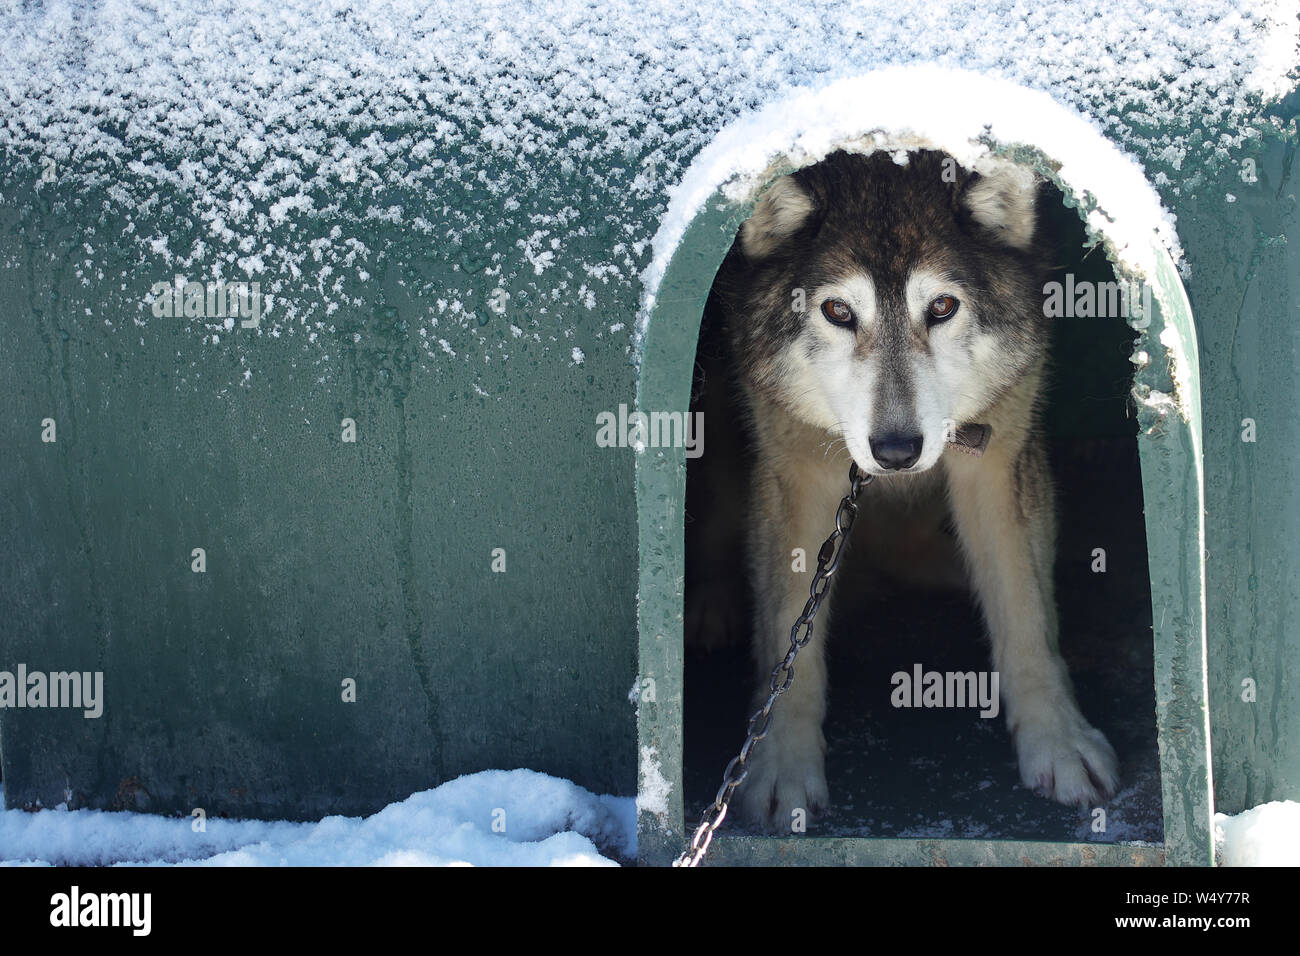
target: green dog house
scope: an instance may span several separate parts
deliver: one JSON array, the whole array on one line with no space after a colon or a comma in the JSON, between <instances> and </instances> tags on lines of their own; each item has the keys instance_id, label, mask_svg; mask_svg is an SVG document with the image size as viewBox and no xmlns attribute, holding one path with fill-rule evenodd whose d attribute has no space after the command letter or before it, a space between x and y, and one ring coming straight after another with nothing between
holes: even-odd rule
<instances>
[{"instance_id":1,"label":"green dog house","mask_svg":"<svg viewBox=\"0 0 1300 956\"><path fill-rule=\"evenodd\" d=\"M1107 367L1105 433L1130 447L1135 554L1127 606L1088 595L1092 632L1123 632L1123 651L1064 648L1111 658L1091 682L1104 712L1107 667L1127 669L1150 730L1144 829L1065 808L1029 809L1002 729L987 729L988 779L905 822L893 811L781 838L748 834L728 820L712 849L712 863L1211 864L1214 814L1300 796L1300 501L1294 493L1300 329L1296 10L1293 3L995 4L715 4L702 13L664 2L593 4L436 4L426 9L255 2L216 14L197 4L11 10L0 31L0 304L10 336L0 356L5 385L0 628L0 758L6 804L296 818L365 813L468 771L525 766L640 800L640 862L665 865L682 849L723 768L710 749L690 773L688 749L710 734L720 754L740 747L743 712L697 733L688 712L694 668L683 645L688 450L601 433L622 409L685 413L710 286L739 226L772 179L836 150L942 148L964 164L995 154L1032 167L1051 185L1072 258L1062 269L1144 285L1151 304L1115 323L1068 322L1055 435L1077 450L1093 438L1086 369ZM925 802L951 756L938 725L915 731L895 806ZM82 675L81 708L23 695L19 674Z\"/></svg>"}]
</instances>

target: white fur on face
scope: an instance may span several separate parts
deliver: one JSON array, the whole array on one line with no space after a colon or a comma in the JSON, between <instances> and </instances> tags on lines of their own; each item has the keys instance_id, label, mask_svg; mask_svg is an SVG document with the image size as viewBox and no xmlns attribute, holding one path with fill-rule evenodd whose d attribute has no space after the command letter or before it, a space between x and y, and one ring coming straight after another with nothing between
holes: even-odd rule
<instances>
[{"instance_id":1,"label":"white fur on face","mask_svg":"<svg viewBox=\"0 0 1300 956\"><path fill-rule=\"evenodd\" d=\"M963 400L977 384L966 342L975 325L976 316L963 288L948 275L930 269L918 269L908 279L906 290L909 316L919 329L926 329L929 304L942 295L951 295L960 302L955 316L928 329L929 354L915 348L908 359L915 405L915 425L923 437L922 454L912 470L923 472L937 463L954 428L963 423L962 408L969 403Z\"/></svg>"},{"instance_id":2,"label":"white fur on face","mask_svg":"<svg viewBox=\"0 0 1300 956\"><path fill-rule=\"evenodd\" d=\"M1004 380L1008 357L1006 344L997 336L981 330L973 296L968 295L959 283L944 273L919 268L908 281L909 310L923 322L930 303L941 294L953 295L961 303L954 317L929 329L928 337L935 379L928 381L920 370L915 377L918 414L926 441L917 469L930 466L930 431L935 413L958 426L972 422L993 403ZM937 396L944 396L940 414L930 406ZM936 448L933 455L936 461L942 449ZM915 366L919 371L924 365L919 362Z\"/></svg>"},{"instance_id":3,"label":"white fur on face","mask_svg":"<svg viewBox=\"0 0 1300 956\"><path fill-rule=\"evenodd\" d=\"M875 375L873 361L855 355L859 335L877 322L877 301L874 281L867 273L860 273L809 291L804 332L790 349L791 362L788 394L794 402L793 411L805 421L848 439L855 431L853 423L870 413L869 389ZM825 318L821 311L822 304L829 299L842 300L854 311L857 329L836 326ZM850 451L859 462L857 448L850 442Z\"/></svg>"},{"instance_id":4,"label":"white fur on face","mask_svg":"<svg viewBox=\"0 0 1300 956\"><path fill-rule=\"evenodd\" d=\"M874 323L885 320L878 313L875 284L869 274L860 273L810 291L803 335L787 350L783 379L790 408L803 420L842 437L850 453L863 469L878 474L895 474L877 466L869 446L875 423L884 419L886 409L875 406L889 398L876 395L882 356L856 353L860 337L869 334ZM921 336L928 337L929 353L915 346L904 359L904 377L909 381L913 408L910 424L923 439L921 458L908 472L922 472L934 466L941 457L952 428L965 423L986 404L988 387L976 370L992 357L994 342L978 332L975 312L962 287L943 272L919 268L909 279L906 287L907 319ZM853 309L857 320L857 330L838 327L826 320L819 309L826 299L841 299ZM928 304L941 295L953 295L961 304L952 319L926 330Z\"/></svg>"}]
</instances>

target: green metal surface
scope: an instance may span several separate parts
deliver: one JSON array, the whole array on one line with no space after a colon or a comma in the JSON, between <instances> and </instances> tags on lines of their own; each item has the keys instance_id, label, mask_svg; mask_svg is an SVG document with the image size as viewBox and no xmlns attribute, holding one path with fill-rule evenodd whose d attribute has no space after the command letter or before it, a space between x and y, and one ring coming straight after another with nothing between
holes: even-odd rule
<instances>
[{"instance_id":1,"label":"green metal surface","mask_svg":"<svg viewBox=\"0 0 1300 956\"><path fill-rule=\"evenodd\" d=\"M366 244L387 251L321 336L328 361L312 361L300 342L235 328L214 344L183 319L156 319L133 331L130 322L165 267L106 252L95 263L110 279L84 282L79 243L150 225L104 214L86 223L71 213L96 202L49 185L0 205L0 308L8 335L0 366L9 393L0 433L6 451L0 520L10 544L0 557L0 669L103 671L105 708L98 720L67 710L2 710L5 799L11 807L59 805L298 818L370 812L465 772L524 766L573 780L598 792L629 793L635 788L634 729L627 694L635 672L631 493L631 452L595 447L595 413L631 399L633 372L616 350L593 348L581 369L562 351L511 334L510 324L529 327L532 303L491 318L489 341L507 343L511 359L470 369L428 360L416 330L435 305L413 280L419 273L452 275L458 249L434 249L396 228L372 223ZM41 421L57 422L57 442L41 443ZM206 573L191 571L193 548L206 550ZM357 442L342 442L342 419L356 422ZM528 284L495 277L520 301ZM186 196L168 196L169 217L180 217ZM505 549L505 573L492 571L494 548ZM344 701L343 680L356 680L356 702ZM610 581L630 599L608 600Z\"/></svg>"},{"instance_id":2,"label":"green metal surface","mask_svg":"<svg viewBox=\"0 0 1300 956\"><path fill-rule=\"evenodd\" d=\"M656 680L656 702L642 702L638 711L640 793L668 791L661 803L638 806L638 857L643 863L664 864L680 853L684 836L682 791L683 651L683 607L685 572L684 515L686 467L683 448L651 449L636 456L636 478L640 568L638 608L640 676ZM662 281L646 333L637 398L639 409L687 410L701 316L716 271L750 208L727 203L719 193L689 225Z\"/></svg>"},{"instance_id":3,"label":"green metal surface","mask_svg":"<svg viewBox=\"0 0 1300 956\"><path fill-rule=\"evenodd\" d=\"M1150 399L1157 390L1171 399L1142 404L1140 448L1155 622L1156 694L1164 801L1165 844L1158 853L1147 847L1086 844L999 844L993 841L735 838L719 861L927 863L942 843L944 858L961 864L1033 860L1207 864L1213 861L1208 710L1206 696L1201 507L1200 406L1195 329L1187 300L1168 254L1156 249L1159 273L1151 277L1154 311L1138 345L1153 359L1137 370L1135 391ZM667 863L679 852L695 821L684 817L681 799L682 622L684 457L679 449L637 456L637 478L641 563L640 610L641 674L656 677L659 702L639 710L642 791L669 785L668 799L639 815L640 859L651 865ZM641 408L686 408L700 318L713 277L749 208L729 201L719 189L688 228L668 266L648 323L638 399ZM1181 392L1176 395L1161 334L1168 325L1185 345ZM1024 149L1005 151L1051 175L1051 159ZM1066 191L1068 205L1080 201Z\"/></svg>"},{"instance_id":4,"label":"green metal surface","mask_svg":"<svg viewBox=\"0 0 1300 956\"><path fill-rule=\"evenodd\" d=\"M1232 166L1190 190L1179 205L1179 228L1192 275L1187 287L1197 322L1204 406L1207 622L1216 809L1230 815L1274 800L1300 800L1300 573L1300 501L1296 481L1300 436L1300 207L1297 201L1296 117L1300 115L1300 93L1294 93L1277 111L1282 129L1290 123L1291 135L1265 135L1254 153L1253 182ZM1255 422L1255 442L1243 441L1245 418Z\"/></svg>"},{"instance_id":5,"label":"green metal surface","mask_svg":"<svg viewBox=\"0 0 1300 956\"><path fill-rule=\"evenodd\" d=\"M1135 389L1139 399L1140 448L1145 506L1155 644L1155 680L1164 806L1166 862L1172 865L1209 865L1213 863L1212 798L1204 616L1205 565L1204 560L1202 437L1199 356L1190 307L1169 257L1158 256L1158 273L1147 280L1154 286L1155 310L1141 346L1152 357L1149 364L1137 370ZM1175 356L1160 347L1166 329L1175 332L1182 350ZM1154 391L1171 398L1174 404L1152 404ZM1176 383L1171 377L1171 366L1176 367Z\"/></svg>"},{"instance_id":6,"label":"green metal surface","mask_svg":"<svg viewBox=\"0 0 1300 956\"><path fill-rule=\"evenodd\" d=\"M756 866L793 865L888 866L1157 866L1165 864L1165 851L1160 847L1143 845L1077 844L983 840L899 840L834 838L768 838L719 836L710 849L706 866L744 865Z\"/></svg>"}]
</instances>

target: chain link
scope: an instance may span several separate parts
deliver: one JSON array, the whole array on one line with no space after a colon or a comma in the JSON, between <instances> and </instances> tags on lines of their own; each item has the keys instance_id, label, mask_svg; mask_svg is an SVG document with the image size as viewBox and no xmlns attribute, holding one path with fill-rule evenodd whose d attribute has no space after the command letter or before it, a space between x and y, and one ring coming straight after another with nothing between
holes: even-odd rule
<instances>
[{"instance_id":1,"label":"chain link","mask_svg":"<svg viewBox=\"0 0 1300 956\"><path fill-rule=\"evenodd\" d=\"M855 461L849 470L850 490L840 502L835 515L835 527L818 552L817 568L810 586L810 595L801 614L792 627L788 652L772 671L769 682L770 693L762 707L750 717L746 739L739 753L726 767L721 785L712 804L705 810L689 846L673 863L673 867L695 867L700 863L708 849L715 832L725 819L734 792L749 774L748 762L757 743L768 734L772 721L772 709L778 697L789 689L794 679L794 663L799 651L809 643L813 635L813 621L823 601L832 576L838 568L848 536L858 512L857 500L862 489L872 480L872 476L861 472Z\"/></svg>"}]
</instances>

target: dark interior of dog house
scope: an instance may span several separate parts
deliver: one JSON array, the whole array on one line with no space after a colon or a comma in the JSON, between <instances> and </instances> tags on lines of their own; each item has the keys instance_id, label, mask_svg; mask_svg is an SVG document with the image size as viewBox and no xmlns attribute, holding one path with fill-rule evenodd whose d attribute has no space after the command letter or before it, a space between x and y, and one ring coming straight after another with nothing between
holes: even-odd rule
<instances>
[{"instance_id":1,"label":"dark interior of dog house","mask_svg":"<svg viewBox=\"0 0 1300 956\"><path fill-rule=\"evenodd\" d=\"M915 662L944 661L944 669L987 670L988 644L978 609L965 590L927 591L865 579L850 548L838 578L827 649L831 661L826 764L832 807L808 823L807 836L1100 842L1163 841L1163 829L1153 672L1152 616L1136 419L1132 407L1134 332L1121 314L1104 317L1064 317L1055 319L1044 424L1057 493L1058 538L1055 574L1061 645L1083 713L1112 743L1120 760L1120 790L1104 806L1104 830L1092 808L1063 807L1022 786L1005 719L982 719L970 708L893 708L887 691L893 673L912 670ZM686 607L701 611L700 579L726 566L737 610L705 607L695 626L712 631L704 641L688 639L685 656L684 785L688 823L713 799L725 767L743 741L755 673L749 646L749 601L743 554L707 555L691 524L708 504L699 470L728 455L706 455L688 462ZM1114 282L1114 271L1100 246L1089 246L1077 211L1066 206L1060 193L1050 186L1041 203L1040 227L1053 237L1055 280ZM725 377L700 375L705 357L721 355L718 314L712 298L702 321L692 402L698 406L705 388L732 387ZM708 423L711 443L731 434L744 446L744 426L738 419L724 428ZM753 833L737 815L727 819L729 833ZM743 446L726 466L745 468ZM1100 571L1095 549L1104 549L1105 569Z\"/></svg>"}]
</instances>

